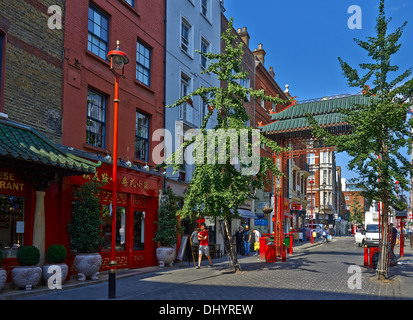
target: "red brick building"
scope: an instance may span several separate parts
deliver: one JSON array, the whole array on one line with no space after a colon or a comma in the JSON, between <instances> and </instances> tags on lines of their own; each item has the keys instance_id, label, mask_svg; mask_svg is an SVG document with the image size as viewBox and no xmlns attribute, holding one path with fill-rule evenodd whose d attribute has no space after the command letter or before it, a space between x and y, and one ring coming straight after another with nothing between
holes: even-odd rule
<instances>
[{"instance_id":1,"label":"red brick building","mask_svg":"<svg viewBox=\"0 0 413 320\"><path fill-rule=\"evenodd\" d=\"M72 152L87 159L102 162L97 172L97 177L112 177L113 145L113 107L115 78L110 69L110 64L106 57L108 51L116 49L116 42L120 41L120 49L128 55L129 62L125 67L125 78L120 79L119 103L118 164L118 185L116 233L116 260L119 268L130 268L156 264L154 237L155 228L154 223L157 219L158 195L163 186L162 175L156 170L152 155L152 151L155 146L150 138L155 130L164 127L164 67L165 45L165 4L164 0L146 1L108 1L100 0L90 1L72 0L66 2L64 55L63 74L63 130L62 143ZM91 175L80 178L67 178L63 180L63 189L69 193L75 185L84 183ZM102 270L108 269L111 246L110 241L102 249L103 263ZM105 187L102 204L108 208L112 198L112 182ZM70 218L70 205L62 214L64 220ZM107 217L105 229L109 232L112 224L111 217Z\"/></svg>"}]
</instances>

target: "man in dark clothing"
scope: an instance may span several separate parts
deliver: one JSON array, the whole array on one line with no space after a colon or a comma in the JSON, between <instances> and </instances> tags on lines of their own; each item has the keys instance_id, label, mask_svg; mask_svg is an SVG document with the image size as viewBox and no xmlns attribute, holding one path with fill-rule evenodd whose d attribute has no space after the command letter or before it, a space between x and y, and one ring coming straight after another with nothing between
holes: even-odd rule
<instances>
[{"instance_id":1,"label":"man in dark clothing","mask_svg":"<svg viewBox=\"0 0 413 320\"><path fill-rule=\"evenodd\" d=\"M243 254L244 250L242 250L243 246L243 231L241 226L240 226L238 231L235 234L235 238L236 242L237 254Z\"/></svg>"}]
</instances>

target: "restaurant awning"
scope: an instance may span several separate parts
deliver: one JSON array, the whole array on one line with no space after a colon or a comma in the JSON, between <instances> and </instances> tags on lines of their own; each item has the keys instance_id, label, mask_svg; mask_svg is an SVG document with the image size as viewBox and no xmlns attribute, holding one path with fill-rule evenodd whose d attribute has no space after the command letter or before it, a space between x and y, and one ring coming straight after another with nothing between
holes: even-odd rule
<instances>
[{"instance_id":1,"label":"restaurant awning","mask_svg":"<svg viewBox=\"0 0 413 320\"><path fill-rule=\"evenodd\" d=\"M17 160L22 160L31 163L60 170L69 175L87 174L96 172L96 168L100 166L100 162L96 163L86 160L63 151L57 147L54 143L42 136L35 130L27 126L8 120L0 119L0 156L12 161Z\"/></svg>"},{"instance_id":2,"label":"restaurant awning","mask_svg":"<svg viewBox=\"0 0 413 320\"><path fill-rule=\"evenodd\" d=\"M243 209L238 209L238 214L239 212L240 217L245 218L254 219L258 219L258 218L252 211Z\"/></svg>"}]
</instances>

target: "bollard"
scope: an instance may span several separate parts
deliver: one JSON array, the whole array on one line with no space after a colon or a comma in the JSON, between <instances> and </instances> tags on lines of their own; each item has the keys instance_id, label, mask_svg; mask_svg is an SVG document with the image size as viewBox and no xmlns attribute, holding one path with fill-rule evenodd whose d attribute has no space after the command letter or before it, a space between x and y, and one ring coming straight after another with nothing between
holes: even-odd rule
<instances>
[{"instance_id":1,"label":"bollard","mask_svg":"<svg viewBox=\"0 0 413 320\"><path fill-rule=\"evenodd\" d=\"M403 257L404 255L404 241L403 228L402 231L400 235L400 257Z\"/></svg>"},{"instance_id":2,"label":"bollard","mask_svg":"<svg viewBox=\"0 0 413 320\"><path fill-rule=\"evenodd\" d=\"M368 252L369 251L367 246L365 244L364 249L364 266L368 266L369 263Z\"/></svg>"},{"instance_id":3,"label":"bollard","mask_svg":"<svg viewBox=\"0 0 413 320\"><path fill-rule=\"evenodd\" d=\"M286 247L283 243L282 248L282 253L281 251L282 258L282 262L286 262Z\"/></svg>"}]
</instances>

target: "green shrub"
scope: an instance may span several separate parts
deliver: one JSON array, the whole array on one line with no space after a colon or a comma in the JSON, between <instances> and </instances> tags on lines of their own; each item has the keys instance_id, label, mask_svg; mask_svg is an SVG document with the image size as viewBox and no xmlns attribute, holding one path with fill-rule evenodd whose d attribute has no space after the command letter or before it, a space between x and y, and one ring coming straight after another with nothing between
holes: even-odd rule
<instances>
[{"instance_id":1,"label":"green shrub","mask_svg":"<svg viewBox=\"0 0 413 320\"><path fill-rule=\"evenodd\" d=\"M40 260L40 252L36 247L32 246L23 246L18 250L17 259L20 266L33 266L38 264Z\"/></svg>"},{"instance_id":2,"label":"green shrub","mask_svg":"<svg viewBox=\"0 0 413 320\"><path fill-rule=\"evenodd\" d=\"M66 259L67 255L67 251L65 247L63 245L55 244L49 247L46 253L45 260L50 264L54 264L63 263Z\"/></svg>"},{"instance_id":3,"label":"green shrub","mask_svg":"<svg viewBox=\"0 0 413 320\"><path fill-rule=\"evenodd\" d=\"M107 183L106 181L100 182L94 179L73 191L74 200L72 204L72 217L67 227L70 239L70 249L75 251L78 253L95 253L99 252L100 246L104 243L103 230L104 222L102 215L100 196L100 188Z\"/></svg>"},{"instance_id":4,"label":"green shrub","mask_svg":"<svg viewBox=\"0 0 413 320\"><path fill-rule=\"evenodd\" d=\"M180 229L179 226L179 222L177 218L177 214L179 210L178 199L175 195L169 186L163 191L162 201L158 213L158 228L155 235L154 241L162 246L166 246L170 247L177 243L177 236Z\"/></svg>"}]
</instances>

